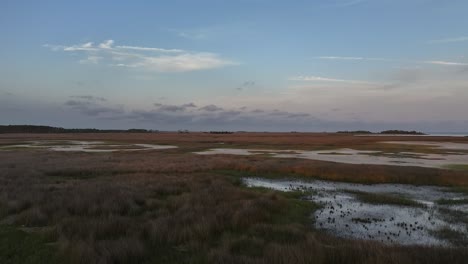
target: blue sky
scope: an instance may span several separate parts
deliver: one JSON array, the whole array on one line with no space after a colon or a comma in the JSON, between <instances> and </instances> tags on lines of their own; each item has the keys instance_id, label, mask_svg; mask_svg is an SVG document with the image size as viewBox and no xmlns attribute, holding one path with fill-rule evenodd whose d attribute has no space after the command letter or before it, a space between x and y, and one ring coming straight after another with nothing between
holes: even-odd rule
<instances>
[{"instance_id":1,"label":"blue sky","mask_svg":"<svg viewBox=\"0 0 468 264\"><path fill-rule=\"evenodd\" d=\"M468 2L460 0L443 1L429 0L362 0L268 1L264 0L206 1L7 1L0 2L0 124L44 124L68 127L128 128L139 127L165 130L181 129L206 130L214 129L270 131L330 131L342 129L367 129L376 130L394 128L434 131L468 131L468 46Z\"/></svg>"}]
</instances>

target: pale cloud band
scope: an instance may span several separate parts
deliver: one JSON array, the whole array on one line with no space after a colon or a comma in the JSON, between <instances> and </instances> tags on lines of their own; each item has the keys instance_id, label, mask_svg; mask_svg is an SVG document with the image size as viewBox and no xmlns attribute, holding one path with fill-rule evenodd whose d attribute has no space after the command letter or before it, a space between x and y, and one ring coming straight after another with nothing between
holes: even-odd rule
<instances>
[{"instance_id":1,"label":"pale cloud band","mask_svg":"<svg viewBox=\"0 0 468 264\"><path fill-rule=\"evenodd\" d=\"M382 58L377 58L359 57L354 57L336 56L318 56L320 57L316 57L316 59L333 60L339 60L364 61L393 61L395 60Z\"/></svg>"},{"instance_id":2,"label":"pale cloud band","mask_svg":"<svg viewBox=\"0 0 468 264\"><path fill-rule=\"evenodd\" d=\"M468 66L468 63L453 62L445 61L426 61L423 63L436 65L451 66Z\"/></svg>"},{"instance_id":3,"label":"pale cloud band","mask_svg":"<svg viewBox=\"0 0 468 264\"><path fill-rule=\"evenodd\" d=\"M315 76L294 76L289 78L290 81L297 81L316 82L329 82L340 83L359 84L372 84L377 85L378 83L371 82L367 81L355 80L350 80L331 78Z\"/></svg>"},{"instance_id":4,"label":"pale cloud band","mask_svg":"<svg viewBox=\"0 0 468 264\"><path fill-rule=\"evenodd\" d=\"M383 58L379 58L357 57L335 56L318 56L320 57L315 57L315 59L326 60L332 60L353 61L372 61L393 62L411 63L420 64L429 64L433 65L450 66L468 66L468 63L458 62L447 61L435 60L426 60L422 61L414 60L400 60Z\"/></svg>"},{"instance_id":5,"label":"pale cloud band","mask_svg":"<svg viewBox=\"0 0 468 264\"><path fill-rule=\"evenodd\" d=\"M85 57L78 62L83 63L97 64L103 62L113 66L136 68L149 71L160 72L181 72L214 69L236 64L230 60L222 58L217 54L209 52L195 52L178 49L167 49L152 47L146 47L122 45L114 45L114 40L108 40L96 45L92 42L88 42L83 44L69 46L57 45L51 45L47 44L43 46L54 51L75 52L82 52Z\"/></svg>"},{"instance_id":6,"label":"pale cloud band","mask_svg":"<svg viewBox=\"0 0 468 264\"><path fill-rule=\"evenodd\" d=\"M432 44L442 43L446 43L461 42L468 41L468 36L461 36L463 37L459 37L451 38L442 39L432 40L428 42Z\"/></svg>"}]
</instances>

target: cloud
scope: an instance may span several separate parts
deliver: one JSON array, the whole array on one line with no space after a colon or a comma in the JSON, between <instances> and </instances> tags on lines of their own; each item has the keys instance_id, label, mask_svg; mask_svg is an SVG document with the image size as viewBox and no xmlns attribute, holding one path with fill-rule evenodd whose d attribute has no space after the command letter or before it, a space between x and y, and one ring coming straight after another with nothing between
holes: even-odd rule
<instances>
[{"instance_id":1,"label":"cloud","mask_svg":"<svg viewBox=\"0 0 468 264\"><path fill-rule=\"evenodd\" d=\"M73 100L69 100L64 103L64 104L68 106L76 107L80 107L85 106L90 104L90 102L86 102Z\"/></svg>"},{"instance_id":2,"label":"cloud","mask_svg":"<svg viewBox=\"0 0 468 264\"><path fill-rule=\"evenodd\" d=\"M288 79L292 81L297 81L316 82L337 82L341 83L360 84L378 84L376 83L371 82L367 81L353 80L348 80L331 78L315 76L295 76L290 78Z\"/></svg>"},{"instance_id":3,"label":"cloud","mask_svg":"<svg viewBox=\"0 0 468 264\"><path fill-rule=\"evenodd\" d=\"M308 113L292 113L287 116L289 118L304 118L312 116Z\"/></svg>"},{"instance_id":4,"label":"cloud","mask_svg":"<svg viewBox=\"0 0 468 264\"><path fill-rule=\"evenodd\" d=\"M461 42L468 41L468 36L463 36L461 37L450 38L442 39L430 40L429 43L433 44L442 43L446 43Z\"/></svg>"},{"instance_id":5,"label":"cloud","mask_svg":"<svg viewBox=\"0 0 468 264\"><path fill-rule=\"evenodd\" d=\"M98 97L90 95L76 95L74 96L69 96L72 98L82 99L90 101L99 101L103 102L108 100L102 97Z\"/></svg>"},{"instance_id":6,"label":"cloud","mask_svg":"<svg viewBox=\"0 0 468 264\"><path fill-rule=\"evenodd\" d=\"M199 110L207 111L211 112L220 111L224 109L215 105L211 104L212 105L209 105L199 108Z\"/></svg>"},{"instance_id":7,"label":"cloud","mask_svg":"<svg viewBox=\"0 0 468 264\"><path fill-rule=\"evenodd\" d=\"M245 81L245 82L240 85L240 86L235 89L239 90L242 90L247 88L251 88L251 87L255 86L256 82L255 84L255 81Z\"/></svg>"},{"instance_id":8,"label":"cloud","mask_svg":"<svg viewBox=\"0 0 468 264\"><path fill-rule=\"evenodd\" d=\"M167 105L159 103L155 103L154 106L155 106L159 109L157 110L168 112L182 112L186 110L188 109L186 108L193 108L198 107L193 103L188 103L180 105Z\"/></svg>"},{"instance_id":9,"label":"cloud","mask_svg":"<svg viewBox=\"0 0 468 264\"><path fill-rule=\"evenodd\" d=\"M281 111L277 109L276 108L273 112L269 113L269 115L276 116L287 116L291 113L285 111Z\"/></svg>"},{"instance_id":10,"label":"cloud","mask_svg":"<svg viewBox=\"0 0 468 264\"><path fill-rule=\"evenodd\" d=\"M115 107L102 105L102 103L107 101L105 98L88 95L80 95L78 96L69 96L77 100L69 100L64 103L64 105L69 107L80 112L85 115L90 116L97 116L103 114L119 114L123 113L122 107Z\"/></svg>"},{"instance_id":11,"label":"cloud","mask_svg":"<svg viewBox=\"0 0 468 264\"><path fill-rule=\"evenodd\" d=\"M159 107L159 110L164 111L172 112L185 111L185 107L173 105L164 105Z\"/></svg>"},{"instance_id":12,"label":"cloud","mask_svg":"<svg viewBox=\"0 0 468 264\"><path fill-rule=\"evenodd\" d=\"M69 46L56 45L52 45L48 44L43 45L43 47L49 48L54 51L58 51L61 50L70 52L75 51L97 51L98 49L99 48L93 47L93 42L87 42L87 43Z\"/></svg>"},{"instance_id":13,"label":"cloud","mask_svg":"<svg viewBox=\"0 0 468 264\"><path fill-rule=\"evenodd\" d=\"M103 59L103 57L97 56L93 56L91 55L89 56L85 59L80 60L79 63L84 64L98 64L101 59Z\"/></svg>"},{"instance_id":14,"label":"cloud","mask_svg":"<svg viewBox=\"0 0 468 264\"><path fill-rule=\"evenodd\" d=\"M172 49L154 48L148 47L130 46L116 46L117 49L128 50L145 51L149 51L167 53L182 53L186 52L186 51L179 49Z\"/></svg>"},{"instance_id":15,"label":"cloud","mask_svg":"<svg viewBox=\"0 0 468 264\"><path fill-rule=\"evenodd\" d=\"M354 61L376 61L391 62L396 60L384 58L365 57L361 57L345 56L317 56L319 57L315 57L315 59L328 60L335 60Z\"/></svg>"},{"instance_id":16,"label":"cloud","mask_svg":"<svg viewBox=\"0 0 468 264\"><path fill-rule=\"evenodd\" d=\"M173 29L165 29L165 30L174 34L179 37L191 40L201 40L206 38L210 31L210 29L206 28L202 29L183 30Z\"/></svg>"},{"instance_id":17,"label":"cloud","mask_svg":"<svg viewBox=\"0 0 468 264\"><path fill-rule=\"evenodd\" d=\"M104 42L99 44L99 48L104 49L111 49L113 44L114 44L114 41L112 40L106 40L108 41L104 41Z\"/></svg>"},{"instance_id":18,"label":"cloud","mask_svg":"<svg viewBox=\"0 0 468 264\"><path fill-rule=\"evenodd\" d=\"M185 111L189 108L196 108L197 106L193 103L188 103L180 105L167 105L159 103L156 103L153 105L157 107L159 111L170 112L181 112Z\"/></svg>"},{"instance_id":19,"label":"cloud","mask_svg":"<svg viewBox=\"0 0 468 264\"><path fill-rule=\"evenodd\" d=\"M186 103L188 104L183 104L182 107L191 108L193 108L198 107L193 103Z\"/></svg>"},{"instance_id":20,"label":"cloud","mask_svg":"<svg viewBox=\"0 0 468 264\"><path fill-rule=\"evenodd\" d=\"M139 62L130 64L124 66L130 67L143 68L151 71L164 72L181 72L202 70L220 68L225 66L235 64L232 62L221 59L217 54L202 52L204 53L196 53L192 54L188 53L180 54L172 56L164 55L166 56L152 57L146 57Z\"/></svg>"},{"instance_id":21,"label":"cloud","mask_svg":"<svg viewBox=\"0 0 468 264\"><path fill-rule=\"evenodd\" d=\"M203 70L214 69L237 64L232 61L225 59L214 53L208 52L195 52L178 49L167 49L152 47L146 47L122 45L114 45L114 40L107 40L97 45L92 42L72 46L52 45L47 44L43 46L54 51L75 52L79 52L83 53L84 58L78 61L83 64L95 64L104 63L108 65L119 67L139 69L155 72L183 72Z\"/></svg>"},{"instance_id":22,"label":"cloud","mask_svg":"<svg viewBox=\"0 0 468 264\"><path fill-rule=\"evenodd\" d=\"M254 113L263 113L266 111L259 109L255 109L250 112Z\"/></svg>"},{"instance_id":23,"label":"cloud","mask_svg":"<svg viewBox=\"0 0 468 264\"><path fill-rule=\"evenodd\" d=\"M424 63L429 64L437 65L450 66L468 66L468 63L453 62L445 61L424 61Z\"/></svg>"},{"instance_id":24,"label":"cloud","mask_svg":"<svg viewBox=\"0 0 468 264\"><path fill-rule=\"evenodd\" d=\"M240 108L227 109L212 104L202 107L200 111L187 111L184 107L189 108L196 107L196 103L190 103L179 105L167 105L156 103L156 109L146 110L118 111L122 109L117 109L113 112L107 107L92 107L87 103L82 106L79 104L81 108L76 107L76 103L69 103L84 114L88 116L92 116L99 119L112 120L118 120L148 123L160 126L177 126L178 128L191 127L212 128L219 126L225 129L232 127L239 129L245 124L253 127L259 124L264 124L266 125L296 122L300 119L306 119L315 120L309 113L300 113L275 110L264 110L246 111Z\"/></svg>"},{"instance_id":25,"label":"cloud","mask_svg":"<svg viewBox=\"0 0 468 264\"><path fill-rule=\"evenodd\" d=\"M456 62L447 61L433 60L399 60L383 58L379 58L359 57L353 57L331 56L318 56L320 57L315 57L316 59L329 60L334 60L355 61L373 61L394 62L410 63L423 64L428 64L444 66L468 66L468 63Z\"/></svg>"}]
</instances>

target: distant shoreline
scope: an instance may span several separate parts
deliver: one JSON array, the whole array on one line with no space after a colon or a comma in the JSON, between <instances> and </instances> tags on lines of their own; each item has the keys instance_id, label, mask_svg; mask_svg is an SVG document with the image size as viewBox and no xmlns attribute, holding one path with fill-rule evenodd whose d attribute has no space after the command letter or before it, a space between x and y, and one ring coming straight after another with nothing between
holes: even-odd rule
<instances>
[{"instance_id":1,"label":"distant shoreline","mask_svg":"<svg viewBox=\"0 0 468 264\"><path fill-rule=\"evenodd\" d=\"M387 130L379 132L374 132L363 130L327 132L328 131L314 132L307 131L302 132L298 131L281 131L283 132L275 131L191 131L187 130L169 131L160 130L138 129L133 128L131 129L107 129L85 128L66 128L49 126L35 125L0 125L0 134L66 134L79 133L77 134L106 133L198 133L221 134L248 133L319 133L338 134L360 136L428 136L461 137L467 137L468 133L455 132L427 133L416 131L394 130Z\"/></svg>"}]
</instances>

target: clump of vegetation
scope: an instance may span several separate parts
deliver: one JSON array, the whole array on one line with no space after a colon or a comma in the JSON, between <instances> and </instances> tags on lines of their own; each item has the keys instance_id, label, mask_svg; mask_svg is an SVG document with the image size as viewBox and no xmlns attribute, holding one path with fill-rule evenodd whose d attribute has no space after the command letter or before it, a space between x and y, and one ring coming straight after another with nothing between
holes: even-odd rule
<instances>
[{"instance_id":1,"label":"clump of vegetation","mask_svg":"<svg viewBox=\"0 0 468 264\"><path fill-rule=\"evenodd\" d=\"M468 198L464 198L460 199L439 199L437 202L438 204L443 205L455 205L468 204Z\"/></svg>"},{"instance_id":2,"label":"clump of vegetation","mask_svg":"<svg viewBox=\"0 0 468 264\"><path fill-rule=\"evenodd\" d=\"M462 246L464 247L468 246L468 240L467 235L463 233L455 230L448 227L444 227L436 231L431 232L437 237L448 241L454 245L458 246Z\"/></svg>"},{"instance_id":3,"label":"clump of vegetation","mask_svg":"<svg viewBox=\"0 0 468 264\"><path fill-rule=\"evenodd\" d=\"M52 246L46 244L47 240L37 234L30 234L11 226L4 225L0 225L0 263L12 263L10 264L19 263L25 264L48 263L52 264L55 263L60 263L56 255Z\"/></svg>"},{"instance_id":4,"label":"clump of vegetation","mask_svg":"<svg viewBox=\"0 0 468 264\"><path fill-rule=\"evenodd\" d=\"M426 134L422 132L416 131L397 130L384 130L386 131L381 131L380 134L395 134L412 135L426 135Z\"/></svg>"},{"instance_id":5,"label":"clump of vegetation","mask_svg":"<svg viewBox=\"0 0 468 264\"><path fill-rule=\"evenodd\" d=\"M387 130L376 133L378 134L385 134L404 135L426 135L425 133L416 131L397 130ZM337 131L337 133L342 134L374 134L373 132L365 130L353 130L351 131Z\"/></svg>"},{"instance_id":6,"label":"clump of vegetation","mask_svg":"<svg viewBox=\"0 0 468 264\"><path fill-rule=\"evenodd\" d=\"M371 131L363 130L356 130L352 131L337 131L337 133L342 134L372 134L372 132Z\"/></svg>"},{"instance_id":7,"label":"clump of vegetation","mask_svg":"<svg viewBox=\"0 0 468 264\"><path fill-rule=\"evenodd\" d=\"M348 190L347 192L352 194L359 200L365 203L374 204L385 204L405 206L418 207L424 206L422 204L415 201L411 199L405 197L393 195L392 194L376 193L372 193L357 191L352 191Z\"/></svg>"},{"instance_id":8,"label":"clump of vegetation","mask_svg":"<svg viewBox=\"0 0 468 264\"><path fill-rule=\"evenodd\" d=\"M466 164L451 164L453 165L449 165L445 166L445 168L455 170L464 171L468 171L468 164L464 165Z\"/></svg>"},{"instance_id":9,"label":"clump of vegetation","mask_svg":"<svg viewBox=\"0 0 468 264\"><path fill-rule=\"evenodd\" d=\"M210 131L209 134L232 134L235 132L225 131Z\"/></svg>"}]
</instances>

